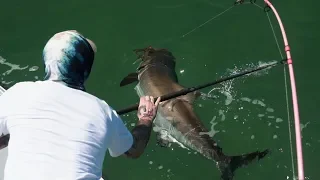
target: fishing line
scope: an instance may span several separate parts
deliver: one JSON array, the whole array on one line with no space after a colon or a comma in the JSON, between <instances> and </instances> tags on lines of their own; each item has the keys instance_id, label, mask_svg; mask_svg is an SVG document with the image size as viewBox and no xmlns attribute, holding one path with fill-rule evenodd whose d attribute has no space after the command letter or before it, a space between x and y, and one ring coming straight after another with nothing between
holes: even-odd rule
<instances>
[{"instance_id":1,"label":"fishing line","mask_svg":"<svg viewBox=\"0 0 320 180\"><path fill-rule=\"evenodd\" d=\"M220 13L214 16L203 23L195 28L184 34L179 38L183 38L187 35L188 35L194 31L205 25L211 21L221 16L236 6L242 4L240 5L251 4L255 4L255 1L257 0L250 0L250 2L245 2L242 0L238 0L234 3L235 4L231 6Z\"/></svg>"},{"instance_id":2,"label":"fishing line","mask_svg":"<svg viewBox=\"0 0 320 180\"><path fill-rule=\"evenodd\" d=\"M293 152L292 134L291 127L290 117L288 92L287 77L286 66L284 66L284 80L285 92L287 111L287 115L288 127L289 135L290 151L291 159L292 173L292 177L295 178L295 170ZM257 4L256 5L255 1L251 1L251 5L252 4L261 9L265 11L271 29L277 46L281 59L284 59L283 55L281 51L279 42L277 37L269 15L268 12L270 11L270 7L269 6L265 6L265 8L263 8Z\"/></svg>"},{"instance_id":3,"label":"fishing line","mask_svg":"<svg viewBox=\"0 0 320 180\"><path fill-rule=\"evenodd\" d=\"M233 5L231 6L225 10L218 14L214 16L205 22L198 26L193 29L180 37L181 38L183 38L187 35L191 33L196 30L205 25L211 21L217 18L230 10L235 6Z\"/></svg>"},{"instance_id":4,"label":"fishing line","mask_svg":"<svg viewBox=\"0 0 320 180\"><path fill-rule=\"evenodd\" d=\"M289 134L290 152L291 157L292 175L293 179L295 176L295 170L294 163L293 158L294 160L293 154L293 150L292 135L290 117L289 106L288 93L287 76L286 70L286 66L284 66L284 79L285 93L287 110L287 114L288 128ZM281 58L283 59L283 55L280 48L279 42L277 37L269 15L268 12L267 6L264 8L255 3L253 3L254 5L263 10L266 12L266 15L268 19L269 24L273 34L277 47Z\"/></svg>"},{"instance_id":5,"label":"fishing line","mask_svg":"<svg viewBox=\"0 0 320 180\"><path fill-rule=\"evenodd\" d=\"M211 21L219 17L233 8L235 5L233 5L231 6L222 12L218 14L206 21L202 24L191 30L180 37L181 38L183 38L187 35L198 29Z\"/></svg>"},{"instance_id":6,"label":"fishing line","mask_svg":"<svg viewBox=\"0 0 320 180\"><path fill-rule=\"evenodd\" d=\"M287 77L286 68L284 65L284 78L286 102L287 110L287 116L289 135L290 150L291 156L292 174L293 179L295 176L295 170L293 158L293 147L292 138L291 125L290 118L289 105L288 94ZM279 43L275 33L274 28L271 21L270 17L266 11L266 14L273 34L275 40L278 48L279 53L281 57L282 59L283 57L283 56L281 52Z\"/></svg>"},{"instance_id":7,"label":"fishing line","mask_svg":"<svg viewBox=\"0 0 320 180\"><path fill-rule=\"evenodd\" d=\"M287 116L289 135L290 148L291 158L292 174L292 178L295 179L295 170L293 158L293 149L292 136L290 119L289 104L287 79L286 66L284 66L284 80L285 92L287 111ZM263 8L254 2L252 3L261 9L263 9L266 13L269 23L270 26L276 43L280 56L283 60L283 56L281 52L279 43L273 26L269 15L268 12L272 9L267 5L266 4L265 8Z\"/></svg>"},{"instance_id":8,"label":"fishing line","mask_svg":"<svg viewBox=\"0 0 320 180\"><path fill-rule=\"evenodd\" d=\"M199 26L181 36L184 37L192 32L208 23L218 17L230 10L236 5L245 4L252 4L261 9L264 10L268 19L270 27L272 31L278 50L282 60L283 58L284 60L280 47L280 45L276 36L276 34L269 15L268 12L270 11L270 7L269 6L265 6L264 8L259 5L255 3L255 0L251 0L250 2L244 2L244 0L237 0L234 4L234 6L232 6L227 9L221 13L208 20ZM295 170L294 163L293 158L294 160L293 153L293 146L292 139L291 124L290 119L288 91L287 78L286 68L284 65L284 80L285 92L287 111L287 117L289 134L290 150L291 157L292 175L293 179L295 176Z\"/></svg>"}]
</instances>

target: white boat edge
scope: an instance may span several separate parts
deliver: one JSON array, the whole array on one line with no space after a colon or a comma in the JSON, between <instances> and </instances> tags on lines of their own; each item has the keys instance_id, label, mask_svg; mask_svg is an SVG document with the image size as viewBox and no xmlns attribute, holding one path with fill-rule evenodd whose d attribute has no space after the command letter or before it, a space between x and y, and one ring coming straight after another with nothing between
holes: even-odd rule
<instances>
[{"instance_id":1,"label":"white boat edge","mask_svg":"<svg viewBox=\"0 0 320 180\"><path fill-rule=\"evenodd\" d=\"M7 146L6 148L0 150L0 180L3 180L4 178L4 171L7 158L8 152ZM0 97L6 90L2 87L0 86Z\"/></svg>"}]
</instances>

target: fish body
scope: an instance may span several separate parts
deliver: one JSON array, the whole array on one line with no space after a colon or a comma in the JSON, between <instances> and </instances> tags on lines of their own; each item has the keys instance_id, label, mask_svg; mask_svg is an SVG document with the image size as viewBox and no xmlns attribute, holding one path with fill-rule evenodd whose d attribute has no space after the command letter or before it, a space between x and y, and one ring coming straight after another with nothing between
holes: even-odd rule
<instances>
[{"instance_id":1,"label":"fish body","mask_svg":"<svg viewBox=\"0 0 320 180\"><path fill-rule=\"evenodd\" d=\"M199 153L208 159L214 161L221 174L221 180L232 180L236 169L248 164L254 160L258 160L264 157L269 153L268 149L261 152L257 151L246 154L234 156L230 156L223 153L222 149L208 134L208 130L204 125L193 109L193 103L200 95L198 91L164 101L159 105L157 115L154 121L154 126L153 130L157 133L157 137L159 144L165 146L170 142L175 142L184 148L191 149ZM131 83L137 82L135 89L139 97L147 95L155 97L159 97L164 95L184 89L184 87L178 83L178 79L175 70L175 58L172 53L165 49L155 49L151 47L135 50L141 62L136 72L130 74L121 81L120 86L124 86Z\"/></svg>"}]
</instances>

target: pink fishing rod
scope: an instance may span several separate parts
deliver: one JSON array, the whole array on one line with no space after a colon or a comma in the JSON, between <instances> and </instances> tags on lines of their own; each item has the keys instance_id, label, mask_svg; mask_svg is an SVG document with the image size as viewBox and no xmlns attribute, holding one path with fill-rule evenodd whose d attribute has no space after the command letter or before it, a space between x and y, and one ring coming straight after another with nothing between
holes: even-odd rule
<instances>
[{"instance_id":1,"label":"pink fishing rod","mask_svg":"<svg viewBox=\"0 0 320 180\"><path fill-rule=\"evenodd\" d=\"M290 79L291 84L292 96L294 115L295 125L296 145L297 154L298 172L298 179L300 180L304 180L304 176L303 157L302 149L301 136L300 124L299 113L298 104L296 88L294 73L290 51L290 46L289 48L287 37L285 32L284 27L279 15L273 5L268 0L264 0L265 3L271 8L275 15L278 21L282 34L284 42L286 55L287 57L287 61L289 69Z\"/></svg>"}]
</instances>

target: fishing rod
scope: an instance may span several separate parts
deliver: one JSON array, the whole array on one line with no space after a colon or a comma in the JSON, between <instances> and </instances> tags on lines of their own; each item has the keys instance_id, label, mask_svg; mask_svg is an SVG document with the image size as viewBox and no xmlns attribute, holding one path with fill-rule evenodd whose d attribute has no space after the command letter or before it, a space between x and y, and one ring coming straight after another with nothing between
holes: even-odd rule
<instances>
[{"instance_id":1,"label":"fishing rod","mask_svg":"<svg viewBox=\"0 0 320 180\"><path fill-rule=\"evenodd\" d=\"M300 123L300 117L299 113L298 100L296 86L294 71L292 62L293 63L287 36L281 19L279 14L273 5L269 0L264 0L265 4L266 4L265 9L266 10L267 9L272 10L277 20L282 34L284 45L284 49L286 53L288 68L289 68L289 72L291 88L292 101L294 117L295 132L296 146L297 163L298 169L298 179L301 180L305 180L304 171L303 153L302 144L301 130ZM292 164L293 168L293 172L294 171L294 167ZM291 133L290 136L291 138ZM292 149L291 152L292 154Z\"/></svg>"},{"instance_id":2,"label":"fishing rod","mask_svg":"<svg viewBox=\"0 0 320 180\"><path fill-rule=\"evenodd\" d=\"M281 64L284 64L287 60L288 59L284 59L273 63L262 66L256 68L250 69L252 70L243 71L239 73L222 78L219 79L205 84L193 87L185 88L179 91L174 92L161 96L161 98L160 102L163 101L164 101L184 95L195 91L201 89L214 85L233 79L259 71ZM138 109L139 105L139 103L137 103L117 111L117 114L121 115L124 114L131 112ZM159 97L155 98L156 99Z\"/></svg>"},{"instance_id":3,"label":"fishing rod","mask_svg":"<svg viewBox=\"0 0 320 180\"><path fill-rule=\"evenodd\" d=\"M245 71L219 79L205 84L193 87L185 88L181 90L174 92L161 96L161 100L160 102L164 101L181 96L207 87L211 86L230 80L246 75L269 68L273 67L280 64L286 64L284 63L288 60L286 59L278 61L277 61L273 63L262 66ZM132 105L131 105L123 109L121 109L117 111L117 114L122 115L133 111L138 109L139 105L139 103L137 103ZM3 87L3 89L8 89L8 87ZM1 89L1 85L0 87Z\"/></svg>"}]
</instances>

